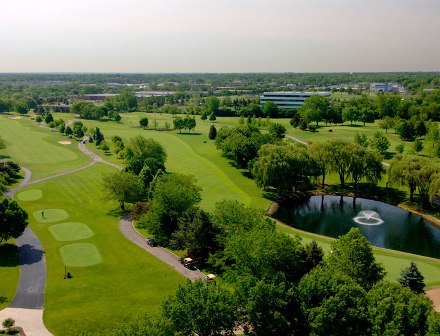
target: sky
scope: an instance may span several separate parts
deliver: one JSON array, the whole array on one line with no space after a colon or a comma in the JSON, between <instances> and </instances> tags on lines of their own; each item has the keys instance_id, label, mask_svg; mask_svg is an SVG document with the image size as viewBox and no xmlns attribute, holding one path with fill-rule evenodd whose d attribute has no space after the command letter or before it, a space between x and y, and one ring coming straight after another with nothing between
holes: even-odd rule
<instances>
[{"instance_id":1,"label":"sky","mask_svg":"<svg viewBox=\"0 0 440 336\"><path fill-rule=\"evenodd\" d=\"M13 0L0 3L0 72L170 72L358 72L391 71L440 71L440 0L184 0Z\"/></svg>"}]
</instances>

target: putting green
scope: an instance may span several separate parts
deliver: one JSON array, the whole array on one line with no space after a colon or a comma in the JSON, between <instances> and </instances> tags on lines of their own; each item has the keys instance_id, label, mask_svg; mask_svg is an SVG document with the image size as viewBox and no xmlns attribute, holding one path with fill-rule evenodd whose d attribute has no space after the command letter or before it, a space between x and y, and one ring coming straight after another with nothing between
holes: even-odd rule
<instances>
[{"instance_id":1,"label":"putting green","mask_svg":"<svg viewBox=\"0 0 440 336\"><path fill-rule=\"evenodd\" d=\"M95 265L103 261L95 245L88 243L76 243L62 246L59 250L64 263L66 266L77 267L86 267Z\"/></svg>"},{"instance_id":2,"label":"putting green","mask_svg":"<svg viewBox=\"0 0 440 336\"><path fill-rule=\"evenodd\" d=\"M42 191L38 189L31 189L22 192L17 196L19 200L24 201L34 201L39 199L42 198Z\"/></svg>"},{"instance_id":3,"label":"putting green","mask_svg":"<svg viewBox=\"0 0 440 336\"><path fill-rule=\"evenodd\" d=\"M42 209L37 211L33 212L33 215L36 220L41 223L50 223L64 220L69 217L68 213L65 210L61 209Z\"/></svg>"},{"instance_id":4,"label":"putting green","mask_svg":"<svg viewBox=\"0 0 440 336\"><path fill-rule=\"evenodd\" d=\"M89 227L89 226L83 223L75 222L68 222L66 223L58 224L50 226L49 229L50 232L55 239L59 241L71 241L84 239L92 237L94 233Z\"/></svg>"}]
</instances>

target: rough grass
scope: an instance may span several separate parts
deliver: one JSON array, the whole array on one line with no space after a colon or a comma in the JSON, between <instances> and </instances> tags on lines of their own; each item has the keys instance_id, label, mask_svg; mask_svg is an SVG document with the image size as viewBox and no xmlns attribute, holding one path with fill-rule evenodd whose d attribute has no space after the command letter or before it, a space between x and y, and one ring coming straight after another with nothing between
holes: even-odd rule
<instances>
[{"instance_id":1,"label":"rough grass","mask_svg":"<svg viewBox=\"0 0 440 336\"><path fill-rule=\"evenodd\" d=\"M92 237L94 233L89 227L89 226L83 223L75 222L67 222L69 223L64 223L50 226L49 229L50 232L55 239L59 241L71 241L85 239Z\"/></svg>"},{"instance_id":2,"label":"rough grass","mask_svg":"<svg viewBox=\"0 0 440 336\"><path fill-rule=\"evenodd\" d=\"M7 307L14 299L18 283L19 276L18 259L18 249L16 245L14 240L10 240L0 244L0 310Z\"/></svg>"},{"instance_id":3,"label":"rough grass","mask_svg":"<svg viewBox=\"0 0 440 336\"><path fill-rule=\"evenodd\" d=\"M140 315L157 313L163 299L175 291L178 284L184 283L184 278L173 269L155 258L124 237L118 228L119 216L112 216L118 205L103 201L103 191L100 183L102 174L114 171L112 167L102 164L98 164L86 170L42 182L37 186L42 190L44 197L38 202L18 202L30 213L61 206L68 211L70 220L87 223L95 235L80 242L94 245L102 258L102 262L91 267L67 267L67 271L73 275L72 279L64 279L65 265L59 249L71 243L58 241L50 233L49 226L30 217L30 225L39 238L44 248L47 262L47 277L45 301L44 321L48 329L55 335L67 335L80 331L96 331L105 332L121 322L128 321Z\"/></svg>"}]
</instances>

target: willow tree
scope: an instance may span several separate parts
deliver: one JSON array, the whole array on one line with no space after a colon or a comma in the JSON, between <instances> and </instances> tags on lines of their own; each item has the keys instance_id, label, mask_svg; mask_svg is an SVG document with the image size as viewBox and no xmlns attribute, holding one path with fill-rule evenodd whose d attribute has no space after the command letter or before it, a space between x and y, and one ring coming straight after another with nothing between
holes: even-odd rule
<instances>
[{"instance_id":1,"label":"willow tree","mask_svg":"<svg viewBox=\"0 0 440 336\"><path fill-rule=\"evenodd\" d=\"M300 182L307 180L309 176L313 174L314 163L305 146L297 144L283 143L267 144L262 146L258 152L258 156L253 166L252 173L258 186L263 188L272 187L282 192L288 192L292 190L297 191Z\"/></svg>"},{"instance_id":2,"label":"willow tree","mask_svg":"<svg viewBox=\"0 0 440 336\"><path fill-rule=\"evenodd\" d=\"M350 150L351 156L350 173L354 186L355 191L357 191L357 187L359 182L364 178L368 181L375 184L381 180L384 169L382 163L382 157L379 152L365 148L361 146L353 143L350 147L351 151Z\"/></svg>"},{"instance_id":3,"label":"willow tree","mask_svg":"<svg viewBox=\"0 0 440 336\"><path fill-rule=\"evenodd\" d=\"M344 188L346 180L350 176L350 172L352 167L352 151L355 145L355 144L346 141L341 139L335 139L329 141L327 149L328 151L328 157L331 169L331 171L337 173L339 177L342 188Z\"/></svg>"},{"instance_id":4,"label":"willow tree","mask_svg":"<svg viewBox=\"0 0 440 336\"><path fill-rule=\"evenodd\" d=\"M331 164L330 159L332 147L331 148L330 142L321 142L315 143L309 147L309 153L315 162L320 173L322 177L322 189L324 189L326 176L331 170Z\"/></svg>"}]
</instances>

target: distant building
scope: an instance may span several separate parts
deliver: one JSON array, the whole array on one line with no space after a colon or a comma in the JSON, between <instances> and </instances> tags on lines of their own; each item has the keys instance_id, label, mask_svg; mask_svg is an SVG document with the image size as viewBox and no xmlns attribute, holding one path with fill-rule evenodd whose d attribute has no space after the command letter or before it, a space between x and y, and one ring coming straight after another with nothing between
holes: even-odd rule
<instances>
[{"instance_id":1,"label":"distant building","mask_svg":"<svg viewBox=\"0 0 440 336\"><path fill-rule=\"evenodd\" d=\"M382 83L371 83L370 86L370 91L379 92L395 92L399 91L398 89L398 85L394 83L390 82L384 82Z\"/></svg>"},{"instance_id":2,"label":"distant building","mask_svg":"<svg viewBox=\"0 0 440 336\"><path fill-rule=\"evenodd\" d=\"M98 102L104 102L106 99L107 98L111 97L115 97L119 95L120 94L115 94L106 93L102 94L83 94L76 97L76 99L83 100Z\"/></svg>"},{"instance_id":3,"label":"distant building","mask_svg":"<svg viewBox=\"0 0 440 336\"><path fill-rule=\"evenodd\" d=\"M305 100L310 97L314 95L319 95L327 97L331 97L331 92L264 92L262 96L260 96L260 103L262 106L265 102L270 101L274 102L278 108L283 109L295 109L303 105Z\"/></svg>"}]
</instances>

